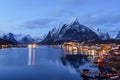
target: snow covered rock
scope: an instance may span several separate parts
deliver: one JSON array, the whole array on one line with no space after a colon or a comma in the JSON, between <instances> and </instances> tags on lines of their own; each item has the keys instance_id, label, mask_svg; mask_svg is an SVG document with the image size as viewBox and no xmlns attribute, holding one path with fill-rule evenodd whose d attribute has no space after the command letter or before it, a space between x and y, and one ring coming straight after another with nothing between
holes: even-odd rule
<instances>
[{"instance_id":1,"label":"snow covered rock","mask_svg":"<svg viewBox=\"0 0 120 80\"><path fill-rule=\"evenodd\" d=\"M72 20L71 18L69 22L68 20L68 23L63 24L61 28L62 29L59 29L54 32L53 33L54 28L51 32L50 30L48 34L46 37L41 43L46 44L57 44L62 43L66 41L74 41L72 40L83 42L88 42L98 40L100 39L98 35L93 31L87 27L83 25L82 25L78 22L77 18L72 18Z\"/></svg>"},{"instance_id":2,"label":"snow covered rock","mask_svg":"<svg viewBox=\"0 0 120 80\"><path fill-rule=\"evenodd\" d=\"M3 35L2 39L13 42L13 43L17 44L18 43L14 37L16 36L12 33L7 33L9 34L4 34L4 37Z\"/></svg>"},{"instance_id":3,"label":"snow covered rock","mask_svg":"<svg viewBox=\"0 0 120 80\"><path fill-rule=\"evenodd\" d=\"M120 40L120 33L119 31L115 39Z\"/></svg>"}]
</instances>

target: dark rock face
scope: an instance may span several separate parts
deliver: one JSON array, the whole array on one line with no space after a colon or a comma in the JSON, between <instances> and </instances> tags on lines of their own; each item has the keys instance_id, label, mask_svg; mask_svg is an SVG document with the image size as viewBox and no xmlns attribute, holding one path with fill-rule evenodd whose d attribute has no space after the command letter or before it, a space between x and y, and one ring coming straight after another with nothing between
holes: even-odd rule
<instances>
[{"instance_id":1,"label":"dark rock face","mask_svg":"<svg viewBox=\"0 0 120 80\"><path fill-rule=\"evenodd\" d=\"M24 36L20 41L20 43L25 44L33 43L34 41L31 37L30 35L26 35L28 36Z\"/></svg>"},{"instance_id":2,"label":"dark rock face","mask_svg":"<svg viewBox=\"0 0 120 80\"><path fill-rule=\"evenodd\" d=\"M29 35L23 36L25 35L16 35L12 33L7 33L9 34L5 34L5 35L1 37L1 39L12 42L12 43L17 44L24 44L35 43L35 40Z\"/></svg>"},{"instance_id":3,"label":"dark rock face","mask_svg":"<svg viewBox=\"0 0 120 80\"><path fill-rule=\"evenodd\" d=\"M5 44L3 45L12 44L14 45L14 43L10 41L6 40L0 38L0 45L1 45ZM1 49L1 46L0 47Z\"/></svg>"},{"instance_id":4,"label":"dark rock face","mask_svg":"<svg viewBox=\"0 0 120 80\"><path fill-rule=\"evenodd\" d=\"M10 33L8 34L3 36L3 39L11 42L15 44L19 43L15 40L14 35L15 34Z\"/></svg>"},{"instance_id":5,"label":"dark rock face","mask_svg":"<svg viewBox=\"0 0 120 80\"><path fill-rule=\"evenodd\" d=\"M28 38L26 36L22 38L21 43L29 43L30 42Z\"/></svg>"},{"instance_id":6,"label":"dark rock face","mask_svg":"<svg viewBox=\"0 0 120 80\"><path fill-rule=\"evenodd\" d=\"M44 44L58 44L62 43L66 41L73 41L86 42L95 41L100 39L96 33L87 27L83 25L79 24L78 20L77 19L75 20L69 24L65 24L61 27L62 28L55 31L55 29L54 29L48 33L48 34L45 39L40 43Z\"/></svg>"},{"instance_id":7,"label":"dark rock face","mask_svg":"<svg viewBox=\"0 0 120 80\"><path fill-rule=\"evenodd\" d=\"M53 33L49 32L45 39L40 43L45 44L54 44L54 36L50 35Z\"/></svg>"},{"instance_id":8,"label":"dark rock face","mask_svg":"<svg viewBox=\"0 0 120 80\"><path fill-rule=\"evenodd\" d=\"M100 33L102 34L98 36L103 40L110 40L111 39L108 32L106 33Z\"/></svg>"}]
</instances>

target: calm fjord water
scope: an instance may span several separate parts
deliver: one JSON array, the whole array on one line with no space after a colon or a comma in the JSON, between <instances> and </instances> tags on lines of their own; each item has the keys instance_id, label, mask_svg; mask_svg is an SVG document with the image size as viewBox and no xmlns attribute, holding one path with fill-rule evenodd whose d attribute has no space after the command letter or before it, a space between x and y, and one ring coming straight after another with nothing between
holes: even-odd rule
<instances>
[{"instance_id":1,"label":"calm fjord water","mask_svg":"<svg viewBox=\"0 0 120 80\"><path fill-rule=\"evenodd\" d=\"M53 48L49 46L40 46L31 50L28 48L15 48L1 49L0 52L0 80L82 80L78 73L76 71L74 67L75 66L68 65L64 65L62 59L64 58L62 58L64 54L64 50L57 48ZM29 52L32 51L31 53Z\"/></svg>"}]
</instances>

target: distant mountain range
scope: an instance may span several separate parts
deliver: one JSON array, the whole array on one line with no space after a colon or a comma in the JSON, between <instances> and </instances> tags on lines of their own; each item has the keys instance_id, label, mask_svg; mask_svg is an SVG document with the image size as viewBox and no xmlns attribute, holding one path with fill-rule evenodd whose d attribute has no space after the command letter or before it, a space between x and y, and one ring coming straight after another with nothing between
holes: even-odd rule
<instances>
[{"instance_id":1,"label":"distant mountain range","mask_svg":"<svg viewBox=\"0 0 120 80\"><path fill-rule=\"evenodd\" d=\"M96 30L92 28L85 26L79 23L80 22L76 19L78 18L73 18L69 20L62 25L58 28L54 28L50 31L48 33L43 39L39 38L33 39L35 38L33 38L29 35L25 35L21 34L17 35L12 33L4 34L6 33L0 34L0 44L28 44L33 43L48 44L48 45L53 44L60 44L65 42L66 41L72 41L87 42L91 42L103 40L109 40L111 39L108 32L106 33L101 32L99 29ZM120 31L115 38L114 39L114 40L118 40L119 42L120 38Z\"/></svg>"},{"instance_id":2,"label":"distant mountain range","mask_svg":"<svg viewBox=\"0 0 120 80\"><path fill-rule=\"evenodd\" d=\"M9 34L1 34L0 36L1 42L0 40L1 44L3 43L4 45L5 42L11 44L25 44L36 43L40 42L41 39L40 38L34 39L29 35L24 35L22 34L16 35L12 33L7 33Z\"/></svg>"}]
</instances>

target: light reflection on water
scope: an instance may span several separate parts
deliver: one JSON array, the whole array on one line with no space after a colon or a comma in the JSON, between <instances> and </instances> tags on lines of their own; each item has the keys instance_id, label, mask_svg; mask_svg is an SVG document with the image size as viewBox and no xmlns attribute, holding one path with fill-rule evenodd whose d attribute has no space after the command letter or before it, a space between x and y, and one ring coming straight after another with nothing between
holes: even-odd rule
<instances>
[{"instance_id":1,"label":"light reflection on water","mask_svg":"<svg viewBox=\"0 0 120 80\"><path fill-rule=\"evenodd\" d=\"M39 46L41 47L33 48L10 48L2 50L0 50L0 80L10 80L11 77L14 80L18 80L20 78L21 80L25 79L28 80L41 80L39 79L50 80L81 80L79 74L75 73L75 69L70 66L73 66L69 60L68 62L72 65L65 66L63 63L61 58L62 58L64 54L64 50L52 48L49 46ZM76 62L80 60L74 60L73 62L74 64L78 63L78 62ZM27 76L29 76L30 75L29 79ZM83 64L81 63L79 63L79 64ZM5 77L7 76L8 78ZM10 75L12 76L9 76Z\"/></svg>"},{"instance_id":2,"label":"light reflection on water","mask_svg":"<svg viewBox=\"0 0 120 80\"><path fill-rule=\"evenodd\" d=\"M29 47L28 50L28 65L34 65L35 63L35 48Z\"/></svg>"}]
</instances>

